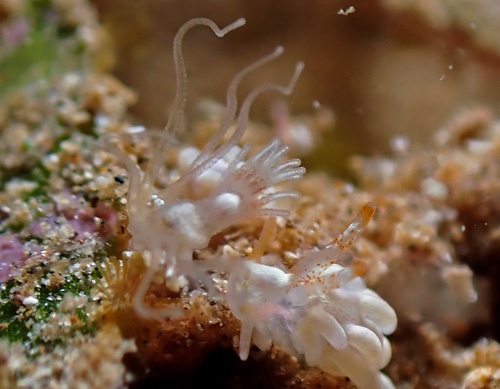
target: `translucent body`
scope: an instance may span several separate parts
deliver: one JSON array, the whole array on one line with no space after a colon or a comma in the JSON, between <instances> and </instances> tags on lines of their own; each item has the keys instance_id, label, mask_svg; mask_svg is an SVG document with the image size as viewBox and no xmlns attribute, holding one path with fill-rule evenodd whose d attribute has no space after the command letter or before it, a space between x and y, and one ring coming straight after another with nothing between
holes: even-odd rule
<instances>
[{"instance_id":1,"label":"translucent body","mask_svg":"<svg viewBox=\"0 0 500 389\"><path fill-rule=\"evenodd\" d=\"M240 19L221 30L212 20L200 18L191 20L181 27L174 41L174 56L177 80L177 91L172 112L165 129L158 141L150 162L145 172L116 144L120 137L111 135L104 137L103 143L127 168L129 179L127 206L129 221L128 230L132 236L134 249L142 251L147 259L147 269L133 298L134 307L139 315L150 318L162 318L180 315L179 311L171 309L156 310L144 304L144 299L154 276L161 271L175 289L180 283L180 279L190 278L203 281L210 289L210 279L205 268L198 266L192 259L193 250L206 247L211 237L230 225L246 219L261 216L287 216L287 210L271 207L274 201L283 198L297 198L298 193L268 190L278 183L301 178L305 171L298 159L280 163L281 158L288 148L276 138L249 159L244 159L249 147L236 148L247 126L249 112L253 102L262 92L273 90L286 95L291 93L303 67L302 63L298 63L288 86L265 84L252 91L242 103L233 132L226 142L221 142L235 119L238 105L236 95L239 82L247 73L276 58L284 51L282 47L276 48L274 52L250 65L236 75L228 88L226 115L219 129L178 180L161 190L154 187L162 161L171 143L172 136L183 120L183 115L187 78L181 51L183 37L188 30L197 25L207 26L219 37L243 25L246 20ZM189 191L200 179L213 171L217 167L217 178L206 195L193 199ZM230 159L230 163L220 166L221 162Z\"/></svg>"},{"instance_id":2,"label":"translucent body","mask_svg":"<svg viewBox=\"0 0 500 389\"><path fill-rule=\"evenodd\" d=\"M278 268L248 261L241 261L232 272L228 281L227 298L230 309L242 322L239 351L241 359L247 359L252 341L258 348L267 350L273 343L290 354L303 359L311 366L317 366L334 375L348 376L361 389L388 389L394 387L390 379L378 371L389 363L391 355L390 345L385 335L392 333L396 328L397 320L394 310L378 295L366 287L359 275L360 267L343 253L357 238L373 213L374 208L369 203L350 226L327 248L306 253L288 273ZM337 257L346 263L340 264L336 261Z\"/></svg>"}]
</instances>

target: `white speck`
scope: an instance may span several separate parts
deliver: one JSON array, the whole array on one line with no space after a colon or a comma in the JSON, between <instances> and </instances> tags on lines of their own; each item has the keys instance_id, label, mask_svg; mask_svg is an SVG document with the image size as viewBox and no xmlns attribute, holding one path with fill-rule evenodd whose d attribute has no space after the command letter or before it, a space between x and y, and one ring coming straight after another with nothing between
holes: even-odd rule
<instances>
[{"instance_id":1,"label":"white speck","mask_svg":"<svg viewBox=\"0 0 500 389\"><path fill-rule=\"evenodd\" d=\"M155 200L154 198L153 205L158 208L163 206L165 204L164 200L160 199L161 198L156 198Z\"/></svg>"},{"instance_id":2,"label":"white speck","mask_svg":"<svg viewBox=\"0 0 500 389\"><path fill-rule=\"evenodd\" d=\"M315 109L319 109L321 107L321 103L319 101L315 100L312 103L312 104Z\"/></svg>"},{"instance_id":3,"label":"white speck","mask_svg":"<svg viewBox=\"0 0 500 389\"><path fill-rule=\"evenodd\" d=\"M27 297L22 301L23 305L27 306L30 305L34 305L38 303L39 301L39 300L32 296L28 296L30 297Z\"/></svg>"},{"instance_id":4,"label":"white speck","mask_svg":"<svg viewBox=\"0 0 500 389\"><path fill-rule=\"evenodd\" d=\"M144 132L146 130L144 126L136 125L138 126L131 126L127 128L126 132L130 134L136 134Z\"/></svg>"},{"instance_id":5,"label":"white speck","mask_svg":"<svg viewBox=\"0 0 500 389\"><path fill-rule=\"evenodd\" d=\"M423 192L426 196L437 199L445 199L448 194L448 190L445 184L431 177L428 177L422 181L421 186Z\"/></svg>"},{"instance_id":6,"label":"white speck","mask_svg":"<svg viewBox=\"0 0 500 389\"><path fill-rule=\"evenodd\" d=\"M94 123L95 123L97 127L101 128L106 127L110 124L110 120L109 117L103 114L97 114L94 119Z\"/></svg>"},{"instance_id":7,"label":"white speck","mask_svg":"<svg viewBox=\"0 0 500 389\"><path fill-rule=\"evenodd\" d=\"M445 252L442 258L442 260L446 263L452 263L453 260L452 257L449 252Z\"/></svg>"},{"instance_id":8,"label":"white speck","mask_svg":"<svg viewBox=\"0 0 500 389\"><path fill-rule=\"evenodd\" d=\"M132 256L133 252L134 251L123 251L122 254L126 259L128 259Z\"/></svg>"},{"instance_id":9,"label":"white speck","mask_svg":"<svg viewBox=\"0 0 500 389\"><path fill-rule=\"evenodd\" d=\"M344 10L343 8L339 9L337 13L338 15L342 15L346 16L350 14L355 12L355 10L354 6L350 6L350 7Z\"/></svg>"},{"instance_id":10,"label":"white speck","mask_svg":"<svg viewBox=\"0 0 500 389\"><path fill-rule=\"evenodd\" d=\"M462 225L461 227L461 231L464 232L466 228L465 225Z\"/></svg>"},{"instance_id":11,"label":"white speck","mask_svg":"<svg viewBox=\"0 0 500 389\"><path fill-rule=\"evenodd\" d=\"M496 147L494 143L489 140L469 139L466 143L466 149L472 153L476 154L479 156L485 155L487 153L492 152L495 148Z\"/></svg>"},{"instance_id":12,"label":"white speck","mask_svg":"<svg viewBox=\"0 0 500 389\"><path fill-rule=\"evenodd\" d=\"M393 151L402 153L407 151L410 145L410 140L408 137L401 135L397 135L399 136L395 136L390 139L390 146Z\"/></svg>"},{"instance_id":13,"label":"white speck","mask_svg":"<svg viewBox=\"0 0 500 389\"><path fill-rule=\"evenodd\" d=\"M66 75L63 80L64 84L69 88L72 88L77 87L80 82L81 78L81 77L79 74L75 73L70 73Z\"/></svg>"},{"instance_id":14,"label":"white speck","mask_svg":"<svg viewBox=\"0 0 500 389\"><path fill-rule=\"evenodd\" d=\"M442 77L439 78L439 82L440 81L444 80L445 76L444 74L440 76Z\"/></svg>"},{"instance_id":15,"label":"white speck","mask_svg":"<svg viewBox=\"0 0 500 389\"><path fill-rule=\"evenodd\" d=\"M453 68L453 64L450 64L448 67L449 70L452 70Z\"/></svg>"}]
</instances>

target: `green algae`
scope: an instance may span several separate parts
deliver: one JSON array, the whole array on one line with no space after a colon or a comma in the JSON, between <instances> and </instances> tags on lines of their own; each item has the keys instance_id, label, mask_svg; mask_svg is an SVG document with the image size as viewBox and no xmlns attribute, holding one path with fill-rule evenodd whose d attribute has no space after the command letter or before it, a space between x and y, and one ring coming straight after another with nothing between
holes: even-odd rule
<instances>
[{"instance_id":1,"label":"green algae","mask_svg":"<svg viewBox=\"0 0 500 389\"><path fill-rule=\"evenodd\" d=\"M33 295L38 301L31 314L20 302L16 302L15 294L17 290L24 284L17 279L11 279L0 285L0 339L5 339L11 342L22 342L28 349L34 346L43 345L50 347L64 343L64 339L72 338L76 333L87 334L94 334L97 328L96 324L89 319L86 306L75 309L70 315L75 315L79 320L79 324L73 324L67 333L53 339L46 339L42 336L33 336L32 331L33 325L37 323L47 323L53 313L60 313L59 305L64 296L68 293L87 297L87 304L90 300L91 292L102 275L98 267L88 270L81 269L77 272L70 272L71 263L65 272L64 280L60 285L54 286L43 285L40 281L56 271L48 269L44 271L42 275L36 275L37 280L33 289ZM98 262L103 261L106 255L105 250L96 250L94 259ZM26 271L27 275L36 273L37 269L35 267ZM79 258L73 258L73 263L77 262ZM43 261L41 266L49 267ZM24 275L24 279L29 278Z\"/></svg>"},{"instance_id":2,"label":"green algae","mask_svg":"<svg viewBox=\"0 0 500 389\"><path fill-rule=\"evenodd\" d=\"M44 344L49 346L54 344L53 339L49 340L42 337L37 337L33 338L31 334L31 329L34 323L46 323L49 319L51 314L60 312L59 305L64 295L69 292L74 294L89 293L95 282L94 280L101 276L97 269L89 273L82 273L83 277L80 278L74 275L70 275L66 277L66 281L58 288L53 289L46 286L40 286L35 288L35 294L39 300L32 315L23 315L21 306L14 303L11 297L11 293L15 285L21 285L18 281L11 280L5 283L1 293L2 298L0 305L0 323L2 323L0 330L0 337L8 340L12 342L21 342L28 346ZM74 313L81 322L81 325L75 326L69 330L69 336L73 336L75 332L80 332L84 334L94 333L96 328L95 324L89 322L88 316L84 307L76 309Z\"/></svg>"},{"instance_id":3,"label":"green algae","mask_svg":"<svg viewBox=\"0 0 500 389\"><path fill-rule=\"evenodd\" d=\"M21 43L11 49L0 51L0 81L2 85L0 89L0 97L7 95L11 91L40 79L49 79L66 70L81 66L86 46L80 39L74 39L76 28L54 25L50 20L50 12L51 0L30 0L28 4L28 11L25 17L30 28Z\"/></svg>"}]
</instances>

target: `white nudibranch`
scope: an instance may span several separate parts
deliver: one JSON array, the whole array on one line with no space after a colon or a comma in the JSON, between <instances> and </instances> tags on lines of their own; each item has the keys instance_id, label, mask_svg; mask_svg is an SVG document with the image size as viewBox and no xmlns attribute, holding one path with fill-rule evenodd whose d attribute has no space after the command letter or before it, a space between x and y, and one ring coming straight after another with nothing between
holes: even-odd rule
<instances>
[{"instance_id":1,"label":"white nudibranch","mask_svg":"<svg viewBox=\"0 0 500 389\"><path fill-rule=\"evenodd\" d=\"M143 252L147 266L133 297L134 308L140 317L161 319L182 316L181 311L172 308L154 309L143 302L155 275L161 272L167 280L169 287L176 288L176 281L187 278L200 281L210 290L211 281L206 268L192 260L193 251L207 246L212 236L235 223L254 217L287 216L289 212L276 205L276 201L283 198L296 198L300 195L295 192L277 190L272 187L281 182L300 179L305 171L297 158L284 162L279 161L289 148L276 138L248 159L244 159L249 150L249 146L237 147L245 131L252 103L262 92L275 91L285 95L291 94L303 68L303 63L298 63L288 85L264 84L252 91L242 103L238 115L237 89L242 78L250 72L275 59L284 52L280 45L270 54L251 64L235 75L227 90L227 102L225 115L219 128L201 151L185 150L180 161L190 161L182 166L180 178L163 189L155 187L162 161L173 142L173 135L183 121L187 76L182 55L182 40L187 31L196 26L208 26L219 38L246 23L244 19L239 19L221 30L211 19L199 18L190 21L182 26L175 37L173 47L177 87L172 111L165 129L159 137L147 169L143 172L136 162L119 146L120 136L111 134L103 137L102 141L108 151L112 153L124 164L128 174L129 184L127 199L128 229L132 237L133 248ZM204 186L200 196L193 195L192 186ZM152 132L151 136L158 137L158 132Z\"/></svg>"},{"instance_id":2,"label":"white nudibranch","mask_svg":"<svg viewBox=\"0 0 500 389\"><path fill-rule=\"evenodd\" d=\"M211 296L215 294L209 272L223 270L229 273L226 294L227 303L234 314L242 322L239 351L242 360L247 360L252 342L264 351L274 344L290 354L303 359L311 366L317 366L334 375L348 376L360 388L393 389L392 381L379 370L388 365L391 355L390 344L385 336L394 332L397 322L395 312L381 297L366 287L360 276L365 270L361 263L354 261L346 251L361 233L373 214L375 208L369 203L346 230L326 248L307 252L289 271L247 260L234 263L193 261L193 251L207 247L212 236L233 224L255 217L287 217L289 212L277 205L282 198L298 198L297 192L277 190L274 186L284 181L300 179L305 172L299 159L280 162L288 148L277 138L246 160L249 146L238 147L247 126L250 109L254 100L264 91L276 91L285 95L291 95L304 64L298 63L288 85L265 84L252 91L242 103L238 115L237 88L243 76L282 55L282 47L241 70L233 79L227 90L225 116L219 128L202 150L184 149L179 154L180 178L165 188L157 188L156 183L164 156L175 141L173 135L183 121L187 77L181 50L183 37L194 26L208 26L219 38L243 25L246 20L240 19L222 29L209 19L200 18L189 21L179 29L174 41L174 57L177 86L173 109L165 129L160 135L155 131L148 133L159 139L145 172L118 144L123 136L114 134L104 136L102 142L108 151L114 154L127 170L129 182L127 205L130 232L134 249L142 251L147 265L131 302L140 317L163 319L183 316L179 309L173 308L155 309L144 302L154 277L161 272L170 288L184 284L186 279L202 281ZM231 135L226 136L235 122Z\"/></svg>"},{"instance_id":3,"label":"white nudibranch","mask_svg":"<svg viewBox=\"0 0 500 389\"><path fill-rule=\"evenodd\" d=\"M333 375L347 376L361 389L390 389L395 387L388 377L379 371L389 363L391 356L391 347L385 335L391 334L396 328L397 318L393 309L375 292L367 288L360 276L365 269L345 252L358 237L374 213L374 206L368 203L347 229L326 248L307 252L288 273L278 268L248 261L241 261L233 268L228 281L227 299L230 310L242 321L239 352L241 360L247 360L252 341L259 349L266 350L273 344L291 355L304 359L308 365L318 367Z\"/></svg>"}]
</instances>

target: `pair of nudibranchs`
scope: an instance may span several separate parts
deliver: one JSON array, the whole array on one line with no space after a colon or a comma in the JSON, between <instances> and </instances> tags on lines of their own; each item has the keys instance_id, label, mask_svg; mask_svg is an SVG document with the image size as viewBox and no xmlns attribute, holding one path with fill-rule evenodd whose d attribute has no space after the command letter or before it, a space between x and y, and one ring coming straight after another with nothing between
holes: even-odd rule
<instances>
[{"instance_id":1,"label":"pair of nudibranchs","mask_svg":"<svg viewBox=\"0 0 500 389\"><path fill-rule=\"evenodd\" d=\"M210 292L214 290L209 272L225 268L228 274L225 297L230 310L242 322L239 349L240 358L246 360L252 343L264 351L274 345L298 358L303 358L311 366L317 366L334 375L347 376L360 388L394 388L391 380L379 370L387 365L391 356L391 348L386 336L396 329L397 321L395 312L381 297L366 287L360 276L363 269L345 250L355 241L374 213L374 206L367 204L346 231L325 248L306 252L288 272L275 267L244 259L210 269L210 264L192 260L194 250L206 248L213 235L234 224L255 217L287 217L289 212L276 205L283 198L299 198L299 193L275 190L275 185L281 182L300 179L305 172L299 159L279 162L289 148L276 139L249 158L245 158L249 150L248 146L237 147L247 126L250 109L254 100L263 92L271 90L286 95L291 94L304 65L298 62L288 86L265 84L252 91L242 103L238 114L237 89L244 76L281 55L283 48L278 46L273 52L248 66L235 75L228 88L226 112L219 129L201 151L191 149L179 152L181 178L161 190L155 185L163 159L171 144L173 134L183 120L187 77L181 50L183 37L188 30L199 25L209 27L219 38L243 25L246 20L240 19L222 29L209 19L199 18L187 22L177 33L174 44L177 89L172 112L146 170L142 171L134 160L117 145L120 138L131 134L111 134L103 137L103 143L126 167L129 180L127 208L134 249L141 251L147 260L147 267L132 300L138 315L148 318L176 318L181 314L174 308L158 310L147 305L144 300L154 276L160 272L171 285L180 280L196 279L202 281ZM203 187L202 191L192 190L197 187Z\"/></svg>"}]
</instances>

